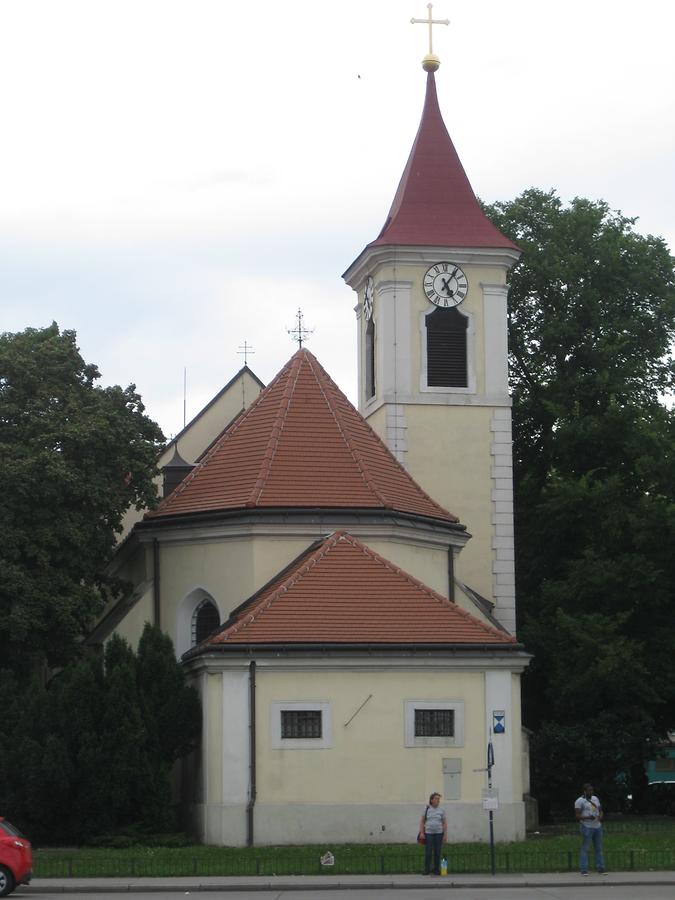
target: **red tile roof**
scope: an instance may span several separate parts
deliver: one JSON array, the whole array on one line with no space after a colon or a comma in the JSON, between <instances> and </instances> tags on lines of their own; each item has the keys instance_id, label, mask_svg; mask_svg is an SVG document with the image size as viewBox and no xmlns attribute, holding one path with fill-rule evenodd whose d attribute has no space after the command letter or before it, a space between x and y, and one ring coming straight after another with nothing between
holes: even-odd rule
<instances>
[{"instance_id":1,"label":"red tile roof","mask_svg":"<svg viewBox=\"0 0 675 900\"><path fill-rule=\"evenodd\" d=\"M226 429L178 488L153 511L146 514L146 518L249 508L276 508L387 509L458 523L457 518L431 499L408 474L331 379L309 351L301 348L247 410Z\"/></svg>"},{"instance_id":2,"label":"red tile roof","mask_svg":"<svg viewBox=\"0 0 675 900\"><path fill-rule=\"evenodd\" d=\"M386 222L377 238L368 247L395 245L519 249L491 223L481 209L441 116L436 91L434 72L429 72L427 76L426 98L418 132Z\"/></svg>"},{"instance_id":3,"label":"red tile roof","mask_svg":"<svg viewBox=\"0 0 675 900\"><path fill-rule=\"evenodd\" d=\"M222 645L294 643L428 644L505 645L517 643L514 637L481 621L400 569L348 533L336 532L301 557L236 611L221 630L200 645L205 650Z\"/></svg>"}]
</instances>

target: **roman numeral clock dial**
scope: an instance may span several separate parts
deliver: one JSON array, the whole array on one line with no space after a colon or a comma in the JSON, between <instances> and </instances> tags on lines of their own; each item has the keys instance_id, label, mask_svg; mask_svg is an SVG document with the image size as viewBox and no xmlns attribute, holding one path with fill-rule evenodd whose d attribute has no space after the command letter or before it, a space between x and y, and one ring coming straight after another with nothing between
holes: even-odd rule
<instances>
[{"instance_id":1,"label":"roman numeral clock dial","mask_svg":"<svg viewBox=\"0 0 675 900\"><path fill-rule=\"evenodd\" d=\"M449 262L439 262L430 267L425 274L423 282L423 289L429 301L439 307L446 308L458 306L466 297L468 290L468 283L465 274L456 264Z\"/></svg>"}]
</instances>

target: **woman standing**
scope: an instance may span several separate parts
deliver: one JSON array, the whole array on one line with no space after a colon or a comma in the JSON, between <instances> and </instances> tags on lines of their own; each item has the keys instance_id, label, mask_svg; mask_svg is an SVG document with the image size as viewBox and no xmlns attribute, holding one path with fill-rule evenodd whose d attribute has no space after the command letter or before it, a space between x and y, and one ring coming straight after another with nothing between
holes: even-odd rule
<instances>
[{"instance_id":1,"label":"woman standing","mask_svg":"<svg viewBox=\"0 0 675 900\"><path fill-rule=\"evenodd\" d=\"M433 874L440 875L440 862L442 845L447 842L447 820L445 810L439 806L441 797L440 793L434 792L429 796L429 802L420 820L419 833L425 835L424 875Z\"/></svg>"}]
</instances>

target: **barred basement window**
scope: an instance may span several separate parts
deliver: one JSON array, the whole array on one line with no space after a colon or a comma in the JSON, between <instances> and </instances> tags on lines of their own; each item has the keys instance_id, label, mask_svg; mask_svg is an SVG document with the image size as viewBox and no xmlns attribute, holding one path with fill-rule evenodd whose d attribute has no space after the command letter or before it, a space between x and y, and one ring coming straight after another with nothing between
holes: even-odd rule
<instances>
[{"instance_id":1,"label":"barred basement window","mask_svg":"<svg viewBox=\"0 0 675 900\"><path fill-rule=\"evenodd\" d=\"M314 739L322 737L322 710L281 710L281 739Z\"/></svg>"},{"instance_id":2,"label":"barred basement window","mask_svg":"<svg viewBox=\"0 0 675 900\"><path fill-rule=\"evenodd\" d=\"M415 709L415 737L454 737L454 710L450 709Z\"/></svg>"},{"instance_id":3,"label":"barred basement window","mask_svg":"<svg viewBox=\"0 0 675 900\"><path fill-rule=\"evenodd\" d=\"M214 603L211 600L205 599L197 606L193 614L192 621L192 645L194 646L204 640L214 631L220 626L220 618L218 610Z\"/></svg>"},{"instance_id":4,"label":"barred basement window","mask_svg":"<svg viewBox=\"0 0 675 900\"><path fill-rule=\"evenodd\" d=\"M366 399L372 398L375 394L375 326L372 319L368 321L366 328L365 356L366 372Z\"/></svg>"},{"instance_id":5,"label":"barred basement window","mask_svg":"<svg viewBox=\"0 0 675 900\"><path fill-rule=\"evenodd\" d=\"M429 700L404 700L405 714L405 747L464 747L464 701L455 699L438 698Z\"/></svg>"},{"instance_id":6,"label":"barred basement window","mask_svg":"<svg viewBox=\"0 0 675 900\"><path fill-rule=\"evenodd\" d=\"M427 386L432 387L468 387L467 352L467 335L468 319L455 308L446 309L440 307L426 317Z\"/></svg>"}]
</instances>

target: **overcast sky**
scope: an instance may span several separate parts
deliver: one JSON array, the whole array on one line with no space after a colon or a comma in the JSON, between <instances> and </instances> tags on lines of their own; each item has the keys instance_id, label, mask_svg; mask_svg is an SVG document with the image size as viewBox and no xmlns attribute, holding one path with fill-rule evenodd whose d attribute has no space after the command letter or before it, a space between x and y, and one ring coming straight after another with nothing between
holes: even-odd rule
<instances>
[{"instance_id":1,"label":"overcast sky","mask_svg":"<svg viewBox=\"0 0 675 900\"><path fill-rule=\"evenodd\" d=\"M183 369L187 368L187 414L190 419L244 364L238 350L245 340L255 348L248 365L268 382L296 349L287 333L299 305L314 332L307 344L350 398L355 401L355 297L340 275L379 230L385 219L419 123L426 85L420 61L427 49L427 30L409 19L427 15L424 0L286 0L1 0L0 5L0 331L50 324L76 330L83 356L100 367L103 384L136 384L150 414L170 437L183 425ZM675 4L664 0L536 0L437 0L433 16L451 19L451 26L435 29L434 48L442 60L436 79L442 113L475 192L487 201L511 199L530 186L604 200L639 220L638 230L663 236L675 249Z\"/></svg>"}]
</instances>

